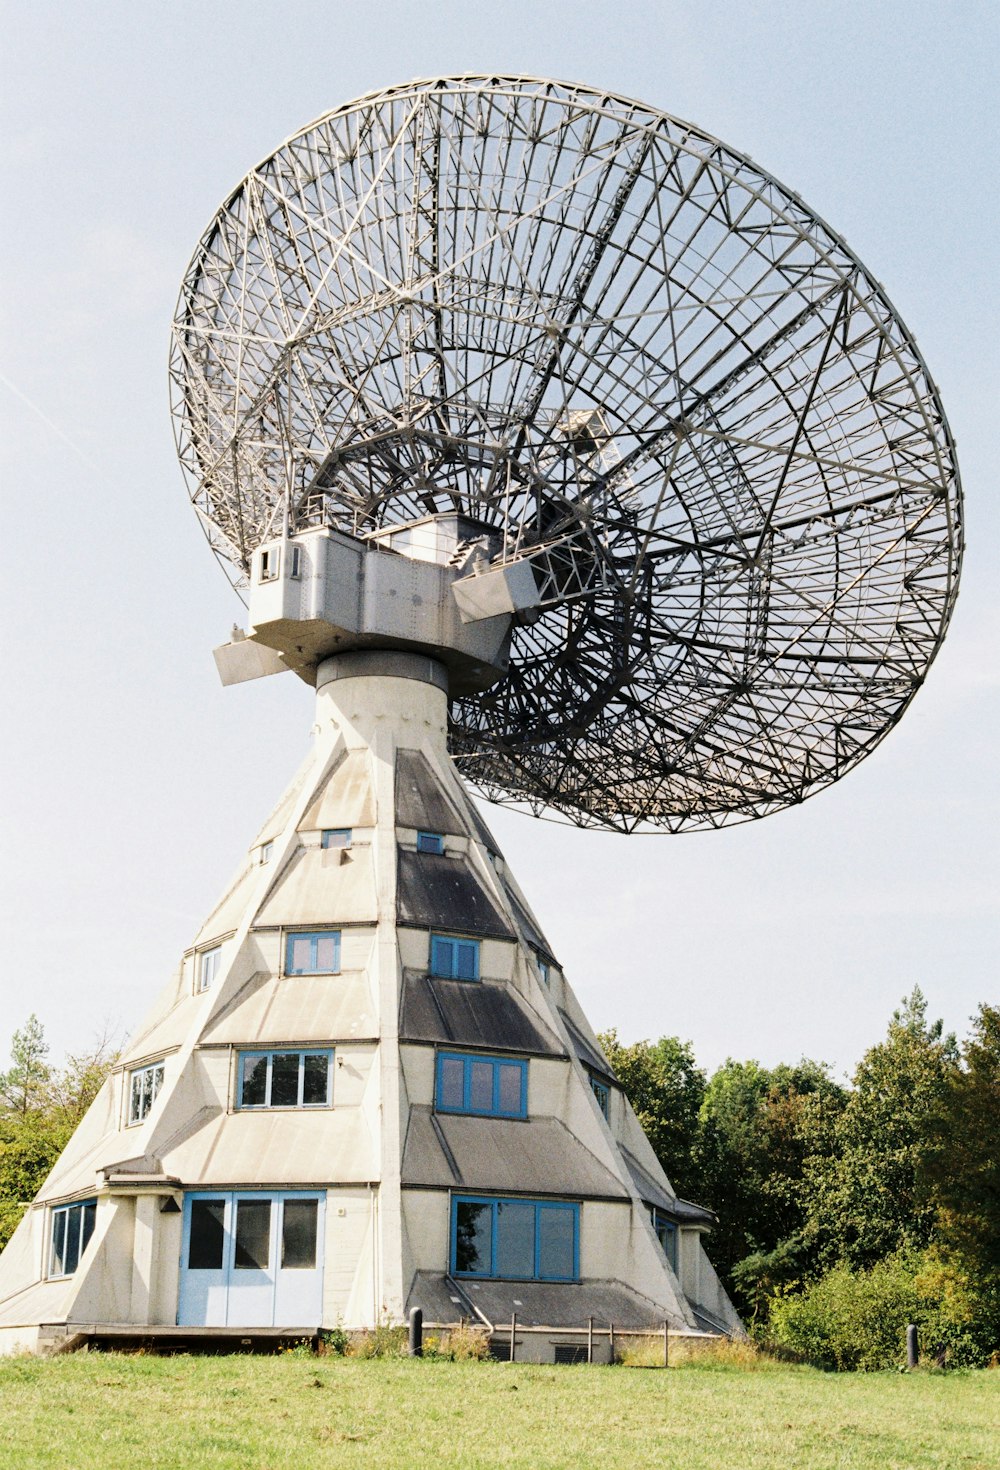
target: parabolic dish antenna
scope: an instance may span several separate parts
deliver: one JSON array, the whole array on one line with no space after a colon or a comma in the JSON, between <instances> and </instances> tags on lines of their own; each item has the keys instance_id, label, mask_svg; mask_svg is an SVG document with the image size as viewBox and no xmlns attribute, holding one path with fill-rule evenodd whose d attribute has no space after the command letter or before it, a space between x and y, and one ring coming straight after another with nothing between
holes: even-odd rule
<instances>
[{"instance_id":1,"label":"parabolic dish antenna","mask_svg":"<svg viewBox=\"0 0 1000 1470\"><path fill-rule=\"evenodd\" d=\"M942 406L915 344L880 287L844 243L794 195L744 156L677 118L587 87L525 77L464 76L406 83L336 108L292 137L245 178L212 220L187 271L176 315L171 369L179 450L208 540L240 585L260 544L322 525L363 542L445 515L470 533L454 554L471 575L503 574L514 595L505 675L485 689L451 698L450 746L460 771L489 798L620 830L715 827L775 812L833 782L871 750L899 719L940 646L956 595L962 541L957 461Z\"/></svg>"}]
</instances>

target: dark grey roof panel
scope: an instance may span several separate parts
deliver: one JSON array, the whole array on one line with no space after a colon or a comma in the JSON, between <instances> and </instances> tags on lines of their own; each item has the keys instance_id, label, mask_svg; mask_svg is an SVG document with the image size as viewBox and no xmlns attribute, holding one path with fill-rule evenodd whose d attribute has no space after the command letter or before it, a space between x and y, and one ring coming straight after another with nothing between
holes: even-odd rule
<instances>
[{"instance_id":1,"label":"dark grey roof panel","mask_svg":"<svg viewBox=\"0 0 1000 1470\"><path fill-rule=\"evenodd\" d=\"M405 1310L420 1306L427 1321L446 1323L457 1322L463 1317L478 1317L499 1330L509 1323L513 1312L522 1326L544 1326L585 1331L590 1317L601 1327L613 1322L618 1328L662 1330L664 1314L657 1305L616 1280L560 1284L554 1283L456 1280L442 1273L418 1272L415 1276Z\"/></svg>"},{"instance_id":2,"label":"dark grey roof panel","mask_svg":"<svg viewBox=\"0 0 1000 1470\"><path fill-rule=\"evenodd\" d=\"M533 1194L574 1198L624 1199L628 1196L623 1185L559 1120L549 1117L534 1118L528 1123L502 1119L433 1113L430 1108L415 1106L411 1108L401 1170L402 1184L443 1187L480 1192Z\"/></svg>"},{"instance_id":3,"label":"dark grey roof panel","mask_svg":"<svg viewBox=\"0 0 1000 1470\"><path fill-rule=\"evenodd\" d=\"M712 1210L689 1201L677 1198L671 1208L671 1212L680 1223L701 1224L712 1227L718 1223L718 1217Z\"/></svg>"},{"instance_id":4,"label":"dark grey roof panel","mask_svg":"<svg viewBox=\"0 0 1000 1470\"><path fill-rule=\"evenodd\" d=\"M588 1068L613 1081L617 1080L610 1068L609 1064L592 1042L587 1039L563 1009L560 1008L560 1016L567 1030L579 1058Z\"/></svg>"},{"instance_id":5,"label":"dark grey roof panel","mask_svg":"<svg viewBox=\"0 0 1000 1470\"><path fill-rule=\"evenodd\" d=\"M422 752L416 750L398 749L396 753L395 779L396 825L441 833L468 836L467 825L455 808Z\"/></svg>"},{"instance_id":6,"label":"dark grey roof panel","mask_svg":"<svg viewBox=\"0 0 1000 1470\"><path fill-rule=\"evenodd\" d=\"M508 985L486 981L472 982L432 979L426 975L405 972L399 1033L401 1040L424 1041L522 1053L565 1056L565 1052L557 1037L536 1017L532 1016L517 992Z\"/></svg>"},{"instance_id":7,"label":"dark grey roof panel","mask_svg":"<svg viewBox=\"0 0 1000 1470\"><path fill-rule=\"evenodd\" d=\"M711 1210L672 1195L667 1188L645 1169L625 1147L618 1145L639 1196L647 1203L662 1209L675 1221L682 1224L697 1224L711 1227L717 1224L717 1217Z\"/></svg>"},{"instance_id":8,"label":"dark grey roof panel","mask_svg":"<svg viewBox=\"0 0 1000 1470\"><path fill-rule=\"evenodd\" d=\"M620 1144L620 1151L630 1174L637 1192L646 1203L671 1212L676 1202L666 1186L643 1168L631 1153Z\"/></svg>"},{"instance_id":9,"label":"dark grey roof panel","mask_svg":"<svg viewBox=\"0 0 1000 1470\"><path fill-rule=\"evenodd\" d=\"M505 889L508 899L514 912L515 918L522 935L527 942L555 962L555 957L550 945L527 911L515 892L505 883Z\"/></svg>"},{"instance_id":10,"label":"dark grey roof panel","mask_svg":"<svg viewBox=\"0 0 1000 1470\"><path fill-rule=\"evenodd\" d=\"M455 931L485 937L512 939L516 937L508 921L495 904L465 857L424 853L398 849L397 920L401 924Z\"/></svg>"},{"instance_id":11,"label":"dark grey roof panel","mask_svg":"<svg viewBox=\"0 0 1000 1470\"><path fill-rule=\"evenodd\" d=\"M474 799L469 798L467 805L466 814L477 837L489 851L497 855L502 856L500 848L485 822Z\"/></svg>"}]
</instances>

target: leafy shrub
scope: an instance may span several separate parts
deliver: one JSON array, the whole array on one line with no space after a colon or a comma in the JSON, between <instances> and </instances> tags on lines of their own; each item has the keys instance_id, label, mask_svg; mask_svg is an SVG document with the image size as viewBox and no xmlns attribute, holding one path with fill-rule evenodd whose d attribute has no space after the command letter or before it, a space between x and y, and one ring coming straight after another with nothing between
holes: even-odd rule
<instances>
[{"instance_id":1,"label":"leafy shrub","mask_svg":"<svg viewBox=\"0 0 1000 1470\"><path fill-rule=\"evenodd\" d=\"M320 1335L320 1351L324 1354L342 1356L346 1354L350 1341L350 1335L339 1323L336 1327L323 1331Z\"/></svg>"},{"instance_id":2,"label":"leafy shrub","mask_svg":"<svg viewBox=\"0 0 1000 1470\"><path fill-rule=\"evenodd\" d=\"M865 1271L839 1266L799 1293L779 1296L772 1302L769 1331L776 1343L827 1369L874 1371L900 1366L905 1362L905 1333L908 1322L917 1325L922 1354L926 1360L957 1365L977 1365L987 1360L988 1353L976 1334L976 1304L968 1280L961 1271L934 1252L899 1251Z\"/></svg>"}]
</instances>

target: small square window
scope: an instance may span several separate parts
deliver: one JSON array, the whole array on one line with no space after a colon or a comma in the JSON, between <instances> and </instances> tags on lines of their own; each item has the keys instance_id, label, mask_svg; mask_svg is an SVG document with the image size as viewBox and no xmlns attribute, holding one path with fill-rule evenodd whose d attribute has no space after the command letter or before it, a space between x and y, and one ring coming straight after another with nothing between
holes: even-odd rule
<instances>
[{"instance_id":1,"label":"small square window","mask_svg":"<svg viewBox=\"0 0 1000 1470\"><path fill-rule=\"evenodd\" d=\"M259 582L265 582L277 579L280 567L280 547L275 546L264 549L260 552L259 569Z\"/></svg>"},{"instance_id":2,"label":"small square window","mask_svg":"<svg viewBox=\"0 0 1000 1470\"><path fill-rule=\"evenodd\" d=\"M301 579L303 563L303 554L302 547L298 545L291 545L290 550L290 569L289 574L292 579Z\"/></svg>"},{"instance_id":3,"label":"small square window","mask_svg":"<svg viewBox=\"0 0 1000 1470\"><path fill-rule=\"evenodd\" d=\"M321 836L321 845L323 849L349 848L352 844L352 829L324 829Z\"/></svg>"},{"instance_id":4,"label":"small square window","mask_svg":"<svg viewBox=\"0 0 1000 1470\"><path fill-rule=\"evenodd\" d=\"M430 945L430 972L433 977L467 980L479 980L479 940L432 934Z\"/></svg>"},{"instance_id":5,"label":"small square window","mask_svg":"<svg viewBox=\"0 0 1000 1470\"><path fill-rule=\"evenodd\" d=\"M420 831L417 835L417 851L439 855L444 854L444 839L443 834Z\"/></svg>"},{"instance_id":6,"label":"small square window","mask_svg":"<svg viewBox=\"0 0 1000 1470\"><path fill-rule=\"evenodd\" d=\"M197 982L197 989L200 993L211 988L219 971L221 960L221 946L215 946L210 949L203 951L198 955Z\"/></svg>"},{"instance_id":7,"label":"small square window","mask_svg":"<svg viewBox=\"0 0 1000 1470\"><path fill-rule=\"evenodd\" d=\"M261 865L268 864L271 860L273 852L273 841L269 841L261 845L259 852L259 860Z\"/></svg>"},{"instance_id":8,"label":"small square window","mask_svg":"<svg viewBox=\"0 0 1000 1470\"><path fill-rule=\"evenodd\" d=\"M308 932L292 932L286 936L286 974L291 975L334 973L340 972L340 930L321 930Z\"/></svg>"},{"instance_id":9,"label":"small square window","mask_svg":"<svg viewBox=\"0 0 1000 1470\"><path fill-rule=\"evenodd\" d=\"M142 1123L150 1111L164 1079L164 1063L160 1061L134 1070L129 1075L129 1112L128 1121L130 1126Z\"/></svg>"}]
</instances>

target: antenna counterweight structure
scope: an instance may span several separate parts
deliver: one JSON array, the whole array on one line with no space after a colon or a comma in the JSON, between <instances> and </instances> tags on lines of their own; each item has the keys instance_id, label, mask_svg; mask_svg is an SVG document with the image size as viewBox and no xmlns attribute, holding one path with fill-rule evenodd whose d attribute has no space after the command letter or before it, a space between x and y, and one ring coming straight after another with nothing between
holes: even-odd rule
<instances>
[{"instance_id":1,"label":"antenna counterweight structure","mask_svg":"<svg viewBox=\"0 0 1000 1470\"><path fill-rule=\"evenodd\" d=\"M902 715L941 643L956 595L962 540L959 477L944 412L915 344L876 281L822 220L754 163L693 126L624 98L540 78L471 76L420 81L368 95L309 124L248 175L207 229L184 280L175 323L171 381L179 450L208 539L239 585L248 582L253 556L268 540L324 528L367 545L401 545L399 529L457 516L452 590L464 617L487 586L519 580L499 675L485 688L451 690L450 746L460 770L485 796L595 827L681 830L725 825L774 812L833 782L873 748Z\"/></svg>"}]
</instances>

